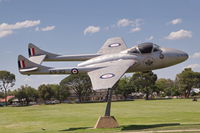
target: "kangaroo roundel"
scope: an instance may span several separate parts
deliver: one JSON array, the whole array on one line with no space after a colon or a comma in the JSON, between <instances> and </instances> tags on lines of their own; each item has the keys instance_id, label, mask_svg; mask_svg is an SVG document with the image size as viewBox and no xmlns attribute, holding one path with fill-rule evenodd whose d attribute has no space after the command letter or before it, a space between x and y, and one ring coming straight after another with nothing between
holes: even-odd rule
<instances>
[{"instance_id":1,"label":"kangaroo roundel","mask_svg":"<svg viewBox=\"0 0 200 133\"><path fill-rule=\"evenodd\" d=\"M78 69L74 68L71 70L72 75L73 74L78 74Z\"/></svg>"},{"instance_id":2,"label":"kangaroo roundel","mask_svg":"<svg viewBox=\"0 0 200 133\"><path fill-rule=\"evenodd\" d=\"M111 73L107 73L100 76L101 79L106 79L114 77L115 75Z\"/></svg>"},{"instance_id":3,"label":"kangaroo roundel","mask_svg":"<svg viewBox=\"0 0 200 133\"><path fill-rule=\"evenodd\" d=\"M112 43L114 44L110 44L109 47L117 47L121 45L120 43Z\"/></svg>"}]
</instances>

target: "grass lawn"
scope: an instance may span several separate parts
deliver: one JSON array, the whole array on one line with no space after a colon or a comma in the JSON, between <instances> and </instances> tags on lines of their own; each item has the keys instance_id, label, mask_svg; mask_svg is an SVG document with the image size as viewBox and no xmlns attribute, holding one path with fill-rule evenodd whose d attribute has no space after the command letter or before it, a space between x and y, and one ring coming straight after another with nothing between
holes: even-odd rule
<instances>
[{"instance_id":1,"label":"grass lawn","mask_svg":"<svg viewBox=\"0 0 200 133\"><path fill-rule=\"evenodd\" d=\"M190 99L177 99L173 100L151 100L147 101L143 100L138 100L126 102L113 102L112 105L111 114L115 116L119 123L121 127L113 129L91 129L95 124L99 116L103 115L105 109L106 103L99 103L77 104L68 104L46 105L40 105L24 107L0 107L0 133L54 133L83 132L87 133L92 132L123 132L157 130L185 129L200 129L200 101L194 102Z\"/></svg>"}]
</instances>

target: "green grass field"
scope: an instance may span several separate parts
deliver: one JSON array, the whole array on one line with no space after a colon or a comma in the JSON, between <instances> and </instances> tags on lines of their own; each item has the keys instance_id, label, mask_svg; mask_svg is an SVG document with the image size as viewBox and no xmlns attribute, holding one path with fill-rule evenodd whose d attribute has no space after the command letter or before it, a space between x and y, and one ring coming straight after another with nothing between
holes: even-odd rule
<instances>
[{"instance_id":1,"label":"green grass field","mask_svg":"<svg viewBox=\"0 0 200 133\"><path fill-rule=\"evenodd\" d=\"M42 105L23 107L0 107L0 133L52 133L85 132L126 132L137 131L160 130L183 129L200 129L200 101L194 102L190 99L177 99L175 100L151 100L147 101L143 100L138 100L126 102L113 102L112 107L111 114L115 116L119 123L121 127L113 129L91 129L95 124L99 116L103 115L105 109L106 103L75 104L68 104L46 105Z\"/></svg>"}]
</instances>

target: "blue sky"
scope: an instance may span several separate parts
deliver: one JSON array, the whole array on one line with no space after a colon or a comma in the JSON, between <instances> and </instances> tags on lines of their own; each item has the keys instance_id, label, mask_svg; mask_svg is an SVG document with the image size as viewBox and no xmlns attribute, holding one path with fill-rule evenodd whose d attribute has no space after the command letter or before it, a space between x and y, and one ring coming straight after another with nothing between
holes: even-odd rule
<instances>
[{"instance_id":1,"label":"blue sky","mask_svg":"<svg viewBox=\"0 0 200 133\"><path fill-rule=\"evenodd\" d=\"M200 71L200 7L200 1L194 0L169 0L167 1L155 0L83 0L11 0L0 0L0 70L6 70L16 74L16 84L14 89L26 84L36 87L43 83L57 83L67 75L61 76L56 75L54 76L26 76L19 74L17 66L17 57L20 53L28 58L28 53L27 46L29 42L35 44L41 48L51 52L63 54L95 53L102 45L107 38L119 36L123 37L128 47L131 47L142 42L152 42L164 47L169 47L182 50L188 53L190 57L186 62L167 68L154 71L159 77L175 79L176 74L181 72L183 68L188 66L192 67L194 71ZM65 62L59 63L44 63L44 65L59 67L70 66L76 65L79 62Z\"/></svg>"}]
</instances>

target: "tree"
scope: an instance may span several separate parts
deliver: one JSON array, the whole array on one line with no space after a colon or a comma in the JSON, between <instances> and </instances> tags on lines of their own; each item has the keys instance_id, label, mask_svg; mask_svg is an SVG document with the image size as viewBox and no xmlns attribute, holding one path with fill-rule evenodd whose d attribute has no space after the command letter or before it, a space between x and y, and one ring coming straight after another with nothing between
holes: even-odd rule
<instances>
[{"instance_id":1,"label":"tree","mask_svg":"<svg viewBox=\"0 0 200 133\"><path fill-rule=\"evenodd\" d=\"M174 81L170 79L161 78L156 81L156 85L159 89L160 91L164 93L164 96L173 96L177 94L177 90L175 84L175 82Z\"/></svg>"},{"instance_id":2,"label":"tree","mask_svg":"<svg viewBox=\"0 0 200 133\"><path fill-rule=\"evenodd\" d=\"M155 83L157 79L157 75L152 72L153 71L149 71L147 72L138 72L134 73L130 80L130 81L134 86L135 84L136 90L136 91L144 93L146 97L145 99L148 100L150 95L154 93L152 92L158 92L159 87L158 89L155 85Z\"/></svg>"},{"instance_id":3,"label":"tree","mask_svg":"<svg viewBox=\"0 0 200 133\"><path fill-rule=\"evenodd\" d=\"M185 98L189 98L191 91L192 87L196 87L194 86L198 85L199 80L199 76L200 77L198 72L193 72L191 68L185 68L182 72L176 75L176 81L180 90L184 96Z\"/></svg>"},{"instance_id":4,"label":"tree","mask_svg":"<svg viewBox=\"0 0 200 133\"><path fill-rule=\"evenodd\" d=\"M194 80L194 86L192 87L200 88L200 72L195 72L195 80L194 78L195 82Z\"/></svg>"},{"instance_id":5,"label":"tree","mask_svg":"<svg viewBox=\"0 0 200 133\"><path fill-rule=\"evenodd\" d=\"M0 98L4 98L4 93L2 92L0 92Z\"/></svg>"},{"instance_id":6,"label":"tree","mask_svg":"<svg viewBox=\"0 0 200 133\"><path fill-rule=\"evenodd\" d=\"M17 98L22 104L23 100L26 102L26 105L29 105L29 102L34 101L36 101L37 97L38 99L38 94L37 90L29 86L21 86L21 87L14 91L16 99Z\"/></svg>"},{"instance_id":7,"label":"tree","mask_svg":"<svg viewBox=\"0 0 200 133\"><path fill-rule=\"evenodd\" d=\"M70 90L71 89L75 94L78 97L79 101L80 102L81 102L87 98L92 92L92 87L90 79L88 75L86 74L81 73L79 74L74 74L69 76L65 78L60 82L60 86L64 88L66 88Z\"/></svg>"},{"instance_id":8,"label":"tree","mask_svg":"<svg viewBox=\"0 0 200 133\"><path fill-rule=\"evenodd\" d=\"M4 94L6 106L7 106L7 92L9 88L14 86L15 84L15 75L7 71L0 71L0 89L4 91Z\"/></svg>"},{"instance_id":9,"label":"tree","mask_svg":"<svg viewBox=\"0 0 200 133\"><path fill-rule=\"evenodd\" d=\"M121 78L117 84L117 86L115 92L117 94L122 94L125 100L129 97L127 96L133 92L135 92L135 87L132 83L131 85L130 78L128 77L125 77Z\"/></svg>"},{"instance_id":10,"label":"tree","mask_svg":"<svg viewBox=\"0 0 200 133\"><path fill-rule=\"evenodd\" d=\"M48 85L43 84L39 86L38 89L39 97L41 98L46 102L48 100L52 100L50 99L55 98L55 92L53 88L53 85L47 84Z\"/></svg>"},{"instance_id":11,"label":"tree","mask_svg":"<svg viewBox=\"0 0 200 133\"><path fill-rule=\"evenodd\" d=\"M69 90L68 88L64 86L62 88L60 85L54 84L56 85L51 85L51 86L55 93L55 98L61 102L65 100L66 100L66 98L70 95Z\"/></svg>"}]
</instances>

